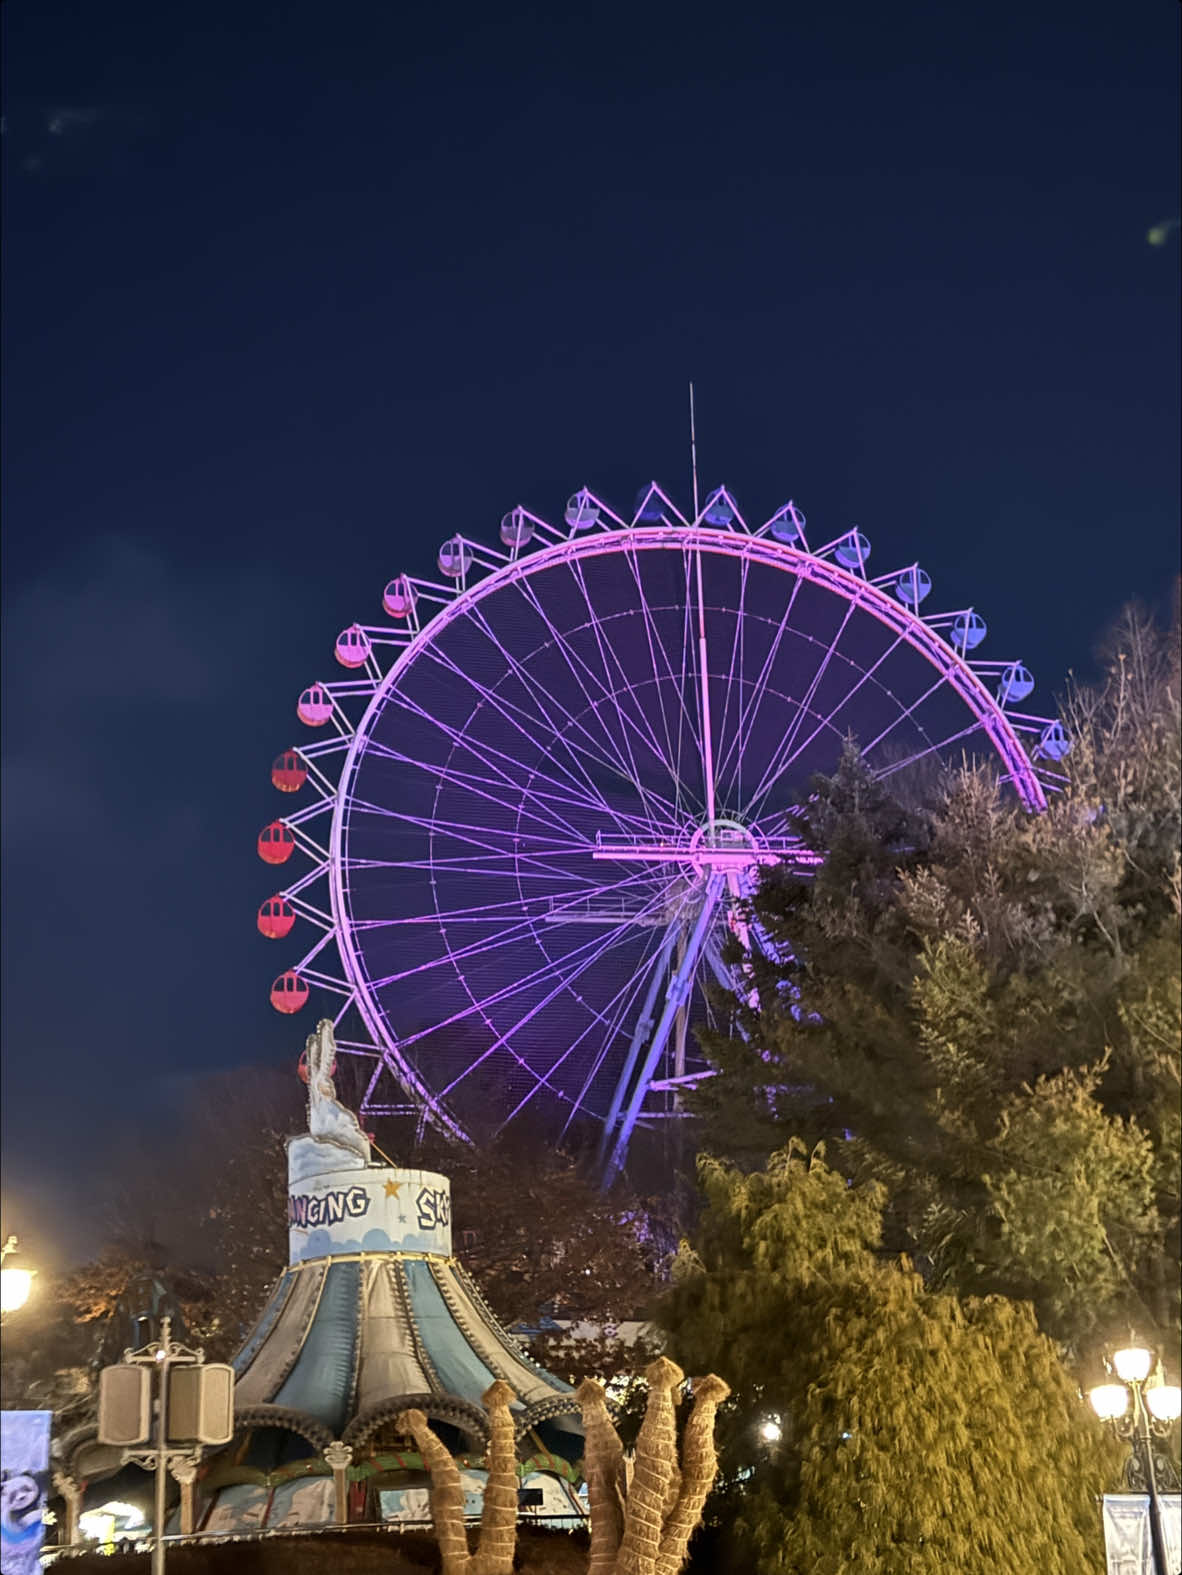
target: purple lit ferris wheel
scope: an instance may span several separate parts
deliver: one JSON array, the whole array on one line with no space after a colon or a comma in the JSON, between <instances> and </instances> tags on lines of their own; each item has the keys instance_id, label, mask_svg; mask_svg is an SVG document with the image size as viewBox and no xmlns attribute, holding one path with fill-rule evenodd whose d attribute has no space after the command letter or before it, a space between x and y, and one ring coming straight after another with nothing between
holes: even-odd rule
<instances>
[{"instance_id":1,"label":"purple lit ferris wheel","mask_svg":"<svg viewBox=\"0 0 1182 1575\"><path fill-rule=\"evenodd\" d=\"M832 770L848 735L880 778L904 778L942 758L990 757L1027 807L1040 809L1069 743L1059 723L1020 710L1034 683L1021 662L977 659L987 626L975 609L922 613L932 581L916 563L872 576L870 541L856 528L811 548L803 514L790 502L754 528L722 487L688 520L654 482L626 520L586 490L571 497L558 527L519 507L502 519L498 550L457 533L439 549L440 582L399 576L384 589L382 625L353 625L337 638L335 657L353 676L312 685L299 697L299 720L326 735L279 756L271 775L280 791L311 790L311 801L263 829L257 851L272 865L302 854L301 873L259 909L261 933L282 940L298 922L317 936L271 989L277 1010L297 1011L315 988L333 994L338 1025L354 1006L366 1036L337 1043L369 1064L363 1113L415 1112L462 1137L539 1112L555 1131L595 1122L608 1177L619 1171L634 1131L676 1117L684 1088L707 1073L689 1030L712 1012L702 982L734 983L722 958L728 926L745 939L734 907L764 864L815 859L793 835L793 814L815 772Z\"/></svg>"}]
</instances>

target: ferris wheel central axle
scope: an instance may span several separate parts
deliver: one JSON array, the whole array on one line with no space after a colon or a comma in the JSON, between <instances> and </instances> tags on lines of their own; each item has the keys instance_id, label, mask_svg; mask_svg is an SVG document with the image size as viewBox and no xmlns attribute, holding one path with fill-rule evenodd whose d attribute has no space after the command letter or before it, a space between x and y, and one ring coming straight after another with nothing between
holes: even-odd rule
<instances>
[{"instance_id":1,"label":"ferris wheel central axle","mask_svg":"<svg viewBox=\"0 0 1182 1575\"><path fill-rule=\"evenodd\" d=\"M721 820L670 839L635 840L628 837L597 833L592 860L625 863L678 864L690 867L699 874L710 872L733 874L750 871L760 865L788 863L809 869L822 862L822 855L804 846L799 839L786 836L757 838L751 830L735 820Z\"/></svg>"}]
</instances>

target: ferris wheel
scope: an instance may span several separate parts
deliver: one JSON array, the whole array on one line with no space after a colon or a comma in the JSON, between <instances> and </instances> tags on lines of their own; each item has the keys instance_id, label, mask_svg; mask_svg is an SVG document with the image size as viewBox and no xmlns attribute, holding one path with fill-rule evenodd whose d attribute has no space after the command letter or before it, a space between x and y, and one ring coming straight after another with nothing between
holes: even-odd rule
<instances>
[{"instance_id":1,"label":"ferris wheel","mask_svg":"<svg viewBox=\"0 0 1182 1575\"><path fill-rule=\"evenodd\" d=\"M297 717L316 736L276 759L271 780L282 793L305 791L309 802L264 827L257 844L262 860L281 866L299 854L298 875L259 908L258 930L281 941L299 924L314 937L270 992L278 1011L299 1011L314 989L333 995L338 1026L354 1007L365 1034L337 1045L368 1064L362 1113L414 1112L461 1137L537 1113L558 1132L595 1122L607 1178L621 1170L633 1132L678 1117L685 1088L709 1073L689 1029L712 1012L704 982L737 983L722 958L728 929L747 941L737 905L767 863L791 863L804 872L821 856L801 845L793 818L814 773L831 771L850 736L878 778L899 778L962 754L990 759L1027 808L1042 809L1070 743L1058 721L1020 710L1035 682L1021 661L979 659L987 624L973 607L926 613L932 579L917 563L872 575L870 540L855 527L814 548L794 502L753 527L721 486L690 519L652 482L627 519L585 489L571 497L557 526L518 506L502 519L498 549L457 533L438 549L438 581L401 574L384 587L382 624L353 624L336 639L334 657L352 676L310 684L298 698Z\"/></svg>"}]
</instances>

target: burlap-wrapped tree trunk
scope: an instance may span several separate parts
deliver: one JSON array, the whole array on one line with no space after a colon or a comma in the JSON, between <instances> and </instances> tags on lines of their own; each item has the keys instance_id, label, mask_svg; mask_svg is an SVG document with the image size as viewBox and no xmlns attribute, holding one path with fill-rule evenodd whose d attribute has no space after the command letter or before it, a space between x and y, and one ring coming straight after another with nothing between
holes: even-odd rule
<instances>
[{"instance_id":1,"label":"burlap-wrapped tree trunk","mask_svg":"<svg viewBox=\"0 0 1182 1575\"><path fill-rule=\"evenodd\" d=\"M490 1418L490 1441L487 1456L487 1480L484 1493L478 1549L468 1561L469 1575L512 1575L515 1549L518 1508L518 1482L514 1424L510 1408L515 1393L508 1384L498 1379L483 1393L482 1400Z\"/></svg>"},{"instance_id":2,"label":"burlap-wrapped tree trunk","mask_svg":"<svg viewBox=\"0 0 1182 1575\"><path fill-rule=\"evenodd\" d=\"M636 1445L636 1454L626 1503L624 1526L617 1559L617 1575L654 1575L663 1527L676 1468L676 1429L674 1391L684 1379L683 1371L667 1357L660 1357L645 1370L649 1388L645 1416Z\"/></svg>"},{"instance_id":3,"label":"burlap-wrapped tree trunk","mask_svg":"<svg viewBox=\"0 0 1182 1575\"><path fill-rule=\"evenodd\" d=\"M625 1479L623 1447L609 1416L603 1385L588 1377L577 1387L576 1396L579 1401L584 1429L584 1472L587 1483L590 1514L590 1548L588 1575L613 1575L623 1526Z\"/></svg>"},{"instance_id":4,"label":"burlap-wrapped tree trunk","mask_svg":"<svg viewBox=\"0 0 1182 1575\"><path fill-rule=\"evenodd\" d=\"M457 1464L443 1444L430 1428L422 1410L412 1409L401 1414L396 1421L397 1427L413 1436L424 1463L431 1475L431 1515L443 1562L442 1575L468 1575L468 1547L464 1515L464 1498Z\"/></svg>"},{"instance_id":5,"label":"burlap-wrapped tree trunk","mask_svg":"<svg viewBox=\"0 0 1182 1575\"><path fill-rule=\"evenodd\" d=\"M717 1471L717 1457L714 1442L714 1428L717 1408L730 1392L728 1385L714 1374L694 1384L694 1407L684 1431L680 1485L677 1498L666 1518L655 1566L655 1575L677 1575L687 1555L689 1540L700 1519L704 1505Z\"/></svg>"},{"instance_id":6,"label":"burlap-wrapped tree trunk","mask_svg":"<svg viewBox=\"0 0 1182 1575\"><path fill-rule=\"evenodd\" d=\"M608 1412L603 1386L586 1378L577 1389L585 1433L585 1470L590 1504L591 1538L588 1575L679 1575L718 1466L713 1437L716 1410L730 1389L714 1374L694 1384L694 1407L686 1425L681 1467L677 1458L675 1393L684 1376L676 1364L662 1356L647 1369L649 1392L630 1482L625 1485L624 1451ZM511 1404L514 1392L499 1379L482 1396L491 1421L488 1472L477 1553L468 1553L458 1466L418 1410L404 1412L397 1423L414 1437L432 1480L432 1517L443 1560L443 1575L512 1575L516 1538L518 1478Z\"/></svg>"}]
</instances>

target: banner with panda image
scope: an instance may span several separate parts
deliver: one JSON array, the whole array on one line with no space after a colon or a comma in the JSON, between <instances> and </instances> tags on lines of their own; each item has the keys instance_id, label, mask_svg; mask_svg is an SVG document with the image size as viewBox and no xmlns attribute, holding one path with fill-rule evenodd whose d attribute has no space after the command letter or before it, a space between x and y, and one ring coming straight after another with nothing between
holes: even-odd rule
<instances>
[{"instance_id":1,"label":"banner with panda image","mask_svg":"<svg viewBox=\"0 0 1182 1575\"><path fill-rule=\"evenodd\" d=\"M38 1575L43 1534L43 1514L48 1494L51 1411L1 1410L0 1415L0 1575Z\"/></svg>"}]
</instances>

